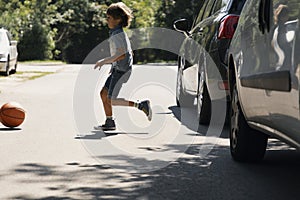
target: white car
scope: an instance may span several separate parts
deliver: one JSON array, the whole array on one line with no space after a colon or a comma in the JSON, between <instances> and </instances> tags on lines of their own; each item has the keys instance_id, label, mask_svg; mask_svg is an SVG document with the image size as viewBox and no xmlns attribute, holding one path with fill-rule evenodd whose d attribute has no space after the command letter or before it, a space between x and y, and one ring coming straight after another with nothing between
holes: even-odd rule
<instances>
[{"instance_id":1,"label":"white car","mask_svg":"<svg viewBox=\"0 0 300 200\"><path fill-rule=\"evenodd\" d=\"M247 0L241 13L239 22L229 48L229 62L228 79L231 96L231 103L230 144L231 154L234 160L245 162L262 160L266 151L269 136L274 137L287 143L299 150L300 150L300 60L300 0L294 0L283 1L279 0Z\"/></svg>"},{"instance_id":2,"label":"white car","mask_svg":"<svg viewBox=\"0 0 300 200\"><path fill-rule=\"evenodd\" d=\"M1 28L0 31L0 72L4 72L4 75L8 76L10 73L14 73L16 72L17 64L17 59L18 55L17 48L17 41L12 41L9 32L5 29Z\"/></svg>"}]
</instances>

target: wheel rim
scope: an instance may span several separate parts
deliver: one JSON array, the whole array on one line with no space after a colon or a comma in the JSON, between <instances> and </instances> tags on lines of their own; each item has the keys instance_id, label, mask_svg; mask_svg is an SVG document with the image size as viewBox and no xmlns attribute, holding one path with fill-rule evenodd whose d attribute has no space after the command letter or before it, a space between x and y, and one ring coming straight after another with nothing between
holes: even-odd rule
<instances>
[{"instance_id":1,"label":"wheel rim","mask_svg":"<svg viewBox=\"0 0 300 200\"><path fill-rule=\"evenodd\" d=\"M240 112L238 104L238 97L236 89L236 87L233 92L231 104L231 138L231 143L233 148L236 148L237 144L237 136L239 129L238 122L239 124L239 116Z\"/></svg>"},{"instance_id":2,"label":"wheel rim","mask_svg":"<svg viewBox=\"0 0 300 200\"><path fill-rule=\"evenodd\" d=\"M7 62L6 71L7 72L5 72L8 77L9 73L9 62Z\"/></svg>"},{"instance_id":3,"label":"wheel rim","mask_svg":"<svg viewBox=\"0 0 300 200\"><path fill-rule=\"evenodd\" d=\"M178 70L177 82L177 86L176 90L177 96L177 100L178 100L181 94L181 87L182 75L182 71L180 66Z\"/></svg>"},{"instance_id":4,"label":"wheel rim","mask_svg":"<svg viewBox=\"0 0 300 200\"><path fill-rule=\"evenodd\" d=\"M204 82L203 76L203 72L200 73L198 92L197 101L198 117L199 118L200 118L200 114L202 109L203 99Z\"/></svg>"}]
</instances>

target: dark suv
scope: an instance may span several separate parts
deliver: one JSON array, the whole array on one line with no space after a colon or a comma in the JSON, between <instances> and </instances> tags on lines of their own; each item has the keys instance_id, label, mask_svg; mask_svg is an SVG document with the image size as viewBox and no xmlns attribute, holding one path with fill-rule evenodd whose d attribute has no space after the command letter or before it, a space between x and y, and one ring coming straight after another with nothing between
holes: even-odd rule
<instances>
[{"instance_id":1,"label":"dark suv","mask_svg":"<svg viewBox=\"0 0 300 200\"><path fill-rule=\"evenodd\" d=\"M198 15L190 29L186 19L181 19L174 22L174 28L178 31L182 32L186 35L186 39L183 43L178 60L178 67L177 86L176 97L178 106L189 106L193 105L196 96L197 101L197 111L200 124L209 124L211 117L212 102L215 100L226 100L228 92L227 75L227 51L239 19L239 15L243 7L245 0L206 0L200 10Z\"/></svg>"},{"instance_id":2,"label":"dark suv","mask_svg":"<svg viewBox=\"0 0 300 200\"><path fill-rule=\"evenodd\" d=\"M239 24L233 37L229 51L229 80L231 99L230 145L232 157L238 161L258 161L263 158L266 150L267 142L269 136L275 137L299 149L300 149L300 52L300 37L299 24L300 4L299 0L247 0L243 10L240 16Z\"/></svg>"}]
</instances>

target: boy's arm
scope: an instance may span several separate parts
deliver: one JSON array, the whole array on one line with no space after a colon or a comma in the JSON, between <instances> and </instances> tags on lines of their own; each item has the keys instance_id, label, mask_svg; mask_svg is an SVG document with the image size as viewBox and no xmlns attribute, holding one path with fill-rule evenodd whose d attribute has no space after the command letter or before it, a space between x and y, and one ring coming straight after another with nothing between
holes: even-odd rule
<instances>
[{"instance_id":1,"label":"boy's arm","mask_svg":"<svg viewBox=\"0 0 300 200\"><path fill-rule=\"evenodd\" d=\"M94 67L94 69L100 68L99 69L99 71L104 64L108 64L118 61L123 60L125 57L125 51L122 49L118 49L118 53L116 55L109 57L107 57L96 62L96 63Z\"/></svg>"}]
</instances>

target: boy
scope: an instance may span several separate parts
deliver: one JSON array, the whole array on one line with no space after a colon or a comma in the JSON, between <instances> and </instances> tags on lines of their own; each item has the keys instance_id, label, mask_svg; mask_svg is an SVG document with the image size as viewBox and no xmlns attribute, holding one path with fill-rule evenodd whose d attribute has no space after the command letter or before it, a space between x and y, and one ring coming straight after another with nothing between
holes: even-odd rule
<instances>
[{"instance_id":1,"label":"boy","mask_svg":"<svg viewBox=\"0 0 300 200\"><path fill-rule=\"evenodd\" d=\"M118 99L117 97L123 83L126 83L130 76L132 67L133 60L133 56L131 46L127 34L123 31L123 27L129 27L132 17L132 12L124 3L120 2L118 3L110 4L106 13L108 26L110 30L109 32L110 36L109 40L111 57L104 58L98 61L93 69L101 68L104 64L108 64L112 63L111 73L106 82L103 88L100 93L106 116L105 124L95 127L96 130L101 130L105 131L110 130L115 130L116 128L115 123L113 117L112 109L112 105L117 106L124 106L135 107L144 112L150 121L152 117L152 113L149 100L143 101L139 103L122 99Z\"/></svg>"}]
</instances>

